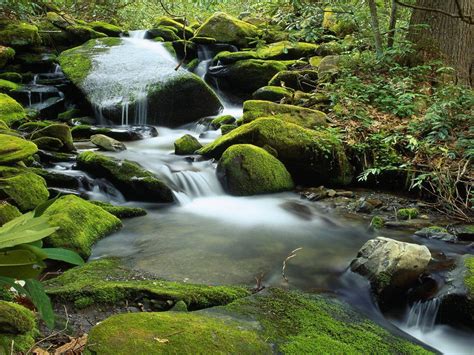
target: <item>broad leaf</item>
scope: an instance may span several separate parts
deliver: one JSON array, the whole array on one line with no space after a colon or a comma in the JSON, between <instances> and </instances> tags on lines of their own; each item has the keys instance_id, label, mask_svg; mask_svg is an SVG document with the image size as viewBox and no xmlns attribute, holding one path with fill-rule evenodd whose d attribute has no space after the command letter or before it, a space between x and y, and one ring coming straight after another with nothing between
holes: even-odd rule
<instances>
[{"instance_id":1,"label":"broad leaf","mask_svg":"<svg viewBox=\"0 0 474 355\"><path fill-rule=\"evenodd\" d=\"M41 317L45 322L49 329L53 329L55 321L54 320L54 314L50 299L45 292L43 286L39 281L32 279L26 280L25 288L30 293L31 300L37 309Z\"/></svg>"},{"instance_id":2,"label":"broad leaf","mask_svg":"<svg viewBox=\"0 0 474 355\"><path fill-rule=\"evenodd\" d=\"M50 207L61 195L62 194L58 194L56 197L45 202L36 207L34 211L33 210L35 218L36 217L39 217L43 215L43 214L49 206Z\"/></svg>"},{"instance_id":3,"label":"broad leaf","mask_svg":"<svg viewBox=\"0 0 474 355\"><path fill-rule=\"evenodd\" d=\"M46 254L48 259L63 261L74 265L78 265L79 266L84 264L83 260L77 253L73 251L60 248L43 248L42 251Z\"/></svg>"},{"instance_id":4,"label":"broad leaf","mask_svg":"<svg viewBox=\"0 0 474 355\"><path fill-rule=\"evenodd\" d=\"M40 257L32 251L24 249L13 249L0 252L0 276L4 276L19 279L24 279L37 277L45 267L45 265Z\"/></svg>"}]
</instances>

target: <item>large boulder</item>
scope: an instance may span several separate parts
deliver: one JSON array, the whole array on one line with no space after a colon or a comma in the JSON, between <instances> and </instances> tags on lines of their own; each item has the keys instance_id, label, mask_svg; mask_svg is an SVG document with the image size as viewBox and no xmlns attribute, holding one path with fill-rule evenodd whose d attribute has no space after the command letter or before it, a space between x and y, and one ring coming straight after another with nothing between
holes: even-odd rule
<instances>
[{"instance_id":1,"label":"large boulder","mask_svg":"<svg viewBox=\"0 0 474 355\"><path fill-rule=\"evenodd\" d=\"M23 48L37 45L41 43L41 39L38 32L38 28L34 25L29 24L21 22L14 22L7 20L0 20L0 45L7 46L15 48Z\"/></svg>"},{"instance_id":2,"label":"large boulder","mask_svg":"<svg viewBox=\"0 0 474 355\"><path fill-rule=\"evenodd\" d=\"M58 199L44 211L44 216L48 217L50 225L59 227L59 229L46 239L46 242L53 247L59 247L74 250L86 259L90 256L92 245L100 239L122 227L121 220L100 207L73 195L67 195Z\"/></svg>"},{"instance_id":3,"label":"large boulder","mask_svg":"<svg viewBox=\"0 0 474 355\"><path fill-rule=\"evenodd\" d=\"M262 100L275 102L279 102L285 98L291 98L293 95L293 90L284 87L278 86L264 86L255 91L252 95L252 98L256 100Z\"/></svg>"},{"instance_id":4,"label":"large boulder","mask_svg":"<svg viewBox=\"0 0 474 355\"><path fill-rule=\"evenodd\" d=\"M282 86L296 90L300 90L306 92L314 90L317 85L318 71L305 69L306 70L300 70L282 71L278 73L273 77L269 80L268 85L275 86Z\"/></svg>"},{"instance_id":5,"label":"large boulder","mask_svg":"<svg viewBox=\"0 0 474 355\"><path fill-rule=\"evenodd\" d=\"M0 120L10 126L17 124L23 120L26 116L26 113L22 106L15 100L9 96L5 94L0 93Z\"/></svg>"},{"instance_id":6,"label":"large boulder","mask_svg":"<svg viewBox=\"0 0 474 355\"><path fill-rule=\"evenodd\" d=\"M184 38L189 39L194 36L194 30L180 22L177 21L169 17L163 16L161 16L155 20L154 25L155 27L160 26L165 26L173 28L176 30L176 34L181 38ZM184 32L184 37L183 35Z\"/></svg>"},{"instance_id":7,"label":"large boulder","mask_svg":"<svg viewBox=\"0 0 474 355\"><path fill-rule=\"evenodd\" d=\"M86 96L91 105L99 111L102 116L117 123L126 124L156 124L170 126L177 126L194 121L199 118L216 114L221 110L222 106L218 98L208 85L199 77L182 68L175 70L176 64L174 60L160 44L156 43L156 47L148 48L135 45L133 41L116 38L103 38L89 41L81 46L62 52L58 59L65 74ZM140 119L147 119L147 122L141 122Z\"/></svg>"},{"instance_id":8,"label":"large boulder","mask_svg":"<svg viewBox=\"0 0 474 355\"><path fill-rule=\"evenodd\" d=\"M95 134L90 137L91 143L92 143L101 149L107 151L119 151L126 150L126 148L125 144L119 141L102 134Z\"/></svg>"},{"instance_id":9,"label":"large boulder","mask_svg":"<svg viewBox=\"0 0 474 355\"><path fill-rule=\"evenodd\" d=\"M323 112L297 106L284 104L280 104L268 101L258 100L249 100L244 102L242 122L247 123L262 117L270 117L299 125L305 128L310 128L323 127L327 126L327 116Z\"/></svg>"},{"instance_id":10,"label":"large boulder","mask_svg":"<svg viewBox=\"0 0 474 355\"><path fill-rule=\"evenodd\" d=\"M231 44L241 47L247 47L252 39L258 35L258 30L256 26L241 20L222 12L217 12L207 19L195 33L195 37L210 37L216 39L217 42Z\"/></svg>"},{"instance_id":11,"label":"large boulder","mask_svg":"<svg viewBox=\"0 0 474 355\"><path fill-rule=\"evenodd\" d=\"M4 134L0 134L0 164L8 164L17 162L25 159L35 154L38 150L37 146L33 143L24 139L10 135Z\"/></svg>"},{"instance_id":12,"label":"large boulder","mask_svg":"<svg viewBox=\"0 0 474 355\"><path fill-rule=\"evenodd\" d=\"M293 189L294 185L290 174L282 163L264 149L250 144L238 144L230 147L224 152L217 166L217 175L225 190L231 194L241 196L279 192Z\"/></svg>"},{"instance_id":13,"label":"large boulder","mask_svg":"<svg viewBox=\"0 0 474 355\"><path fill-rule=\"evenodd\" d=\"M102 33L106 34L107 36L114 37L118 37L124 32L123 29L115 25L101 21L94 21L87 24L93 29L93 30Z\"/></svg>"},{"instance_id":14,"label":"large boulder","mask_svg":"<svg viewBox=\"0 0 474 355\"><path fill-rule=\"evenodd\" d=\"M74 143L73 145L73 140L69 126L62 124L52 124L34 132L31 137L33 140L46 137L56 138L63 144L62 149L67 152L75 151Z\"/></svg>"},{"instance_id":15,"label":"large boulder","mask_svg":"<svg viewBox=\"0 0 474 355\"><path fill-rule=\"evenodd\" d=\"M178 139L174 142L175 152L175 154L180 155L187 155L192 154L203 146L201 144L193 135L187 134Z\"/></svg>"},{"instance_id":16,"label":"large boulder","mask_svg":"<svg viewBox=\"0 0 474 355\"><path fill-rule=\"evenodd\" d=\"M272 118L260 118L235 129L199 150L198 153L207 157L220 158L226 149L235 144L251 144L261 147L269 146L276 151L278 159L282 162L291 174L296 183L309 184L313 186L322 184L337 185L344 185L350 183L352 179L352 168L348 161L341 141L333 132L325 129L312 130L304 128L295 124Z\"/></svg>"},{"instance_id":17,"label":"large boulder","mask_svg":"<svg viewBox=\"0 0 474 355\"><path fill-rule=\"evenodd\" d=\"M80 154L77 159L77 164L79 168L96 176L108 179L129 199L134 200L156 202L174 202L173 194L169 187L154 175L134 162L126 160L123 161L108 157L89 151Z\"/></svg>"},{"instance_id":18,"label":"large boulder","mask_svg":"<svg viewBox=\"0 0 474 355\"><path fill-rule=\"evenodd\" d=\"M318 46L314 44L309 43L299 42L294 43L289 41L281 41L264 46L257 49L256 52L257 56L262 59L279 59L277 60L286 59L299 59L303 57L315 56Z\"/></svg>"},{"instance_id":19,"label":"large boulder","mask_svg":"<svg viewBox=\"0 0 474 355\"><path fill-rule=\"evenodd\" d=\"M35 343L35 337L39 335L34 312L21 305L12 302L0 301L0 354L9 354L13 353L18 354L23 353L27 353Z\"/></svg>"},{"instance_id":20,"label":"large boulder","mask_svg":"<svg viewBox=\"0 0 474 355\"><path fill-rule=\"evenodd\" d=\"M2 46L0 44L0 69L4 67L7 63L13 59L15 55L15 51L13 48Z\"/></svg>"}]
</instances>

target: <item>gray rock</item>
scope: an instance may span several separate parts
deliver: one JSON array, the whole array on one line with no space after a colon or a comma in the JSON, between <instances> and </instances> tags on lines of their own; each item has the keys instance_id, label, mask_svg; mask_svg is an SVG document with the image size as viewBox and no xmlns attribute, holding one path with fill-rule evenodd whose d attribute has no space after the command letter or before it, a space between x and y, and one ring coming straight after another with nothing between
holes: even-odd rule
<instances>
[{"instance_id":1,"label":"gray rock","mask_svg":"<svg viewBox=\"0 0 474 355\"><path fill-rule=\"evenodd\" d=\"M121 151L126 150L126 148L125 144L121 142L102 134L95 134L97 135L92 135L90 139L93 144L104 150L109 151Z\"/></svg>"}]
</instances>

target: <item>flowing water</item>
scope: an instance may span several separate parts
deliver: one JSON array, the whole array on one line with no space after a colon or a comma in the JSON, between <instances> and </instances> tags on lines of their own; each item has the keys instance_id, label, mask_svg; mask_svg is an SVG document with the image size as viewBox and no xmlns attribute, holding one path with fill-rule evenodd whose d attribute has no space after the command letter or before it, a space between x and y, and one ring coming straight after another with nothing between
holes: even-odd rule
<instances>
[{"instance_id":1,"label":"flowing water","mask_svg":"<svg viewBox=\"0 0 474 355\"><path fill-rule=\"evenodd\" d=\"M373 318L383 323L384 319L372 299L368 283L364 278L349 271L348 266L366 240L373 238L364 225L341 217L331 216L331 211L321 205L303 200L296 193L285 193L247 197L233 197L224 193L215 175L216 161L201 160L198 156L186 157L174 155L173 142L184 134L192 134L204 145L219 136L219 132L210 130L201 122L177 129L157 127L160 136L127 143L127 150L117 153L106 153L117 158L135 161L167 182L174 192L177 202L173 205L133 203L125 201L121 194L105 182L94 180L85 173L71 170L67 163L53 168L72 174L80 174L90 184L99 187L82 189L92 198L146 208L149 215L124 221L123 230L102 240L94 247L92 259L116 255L134 267L154 273L163 278L195 283L255 285L257 279L261 279L264 285L280 285L311 291L321 290L335 293ZM110 50L108 58L123 63L123 73L111 72L111 62L97 62L93 73L86 80L91 87L97 102L106 105L112 100L121 100L123 107L122 124L146 123L147 108L140 109L131 116L127 107L127 99L139 92L147 85L151 65L162 81L173 74L176 63L159 43L143 40L144 33L137 33L134 38L125 39L123 45ZM452 328L435 325L438 300L427 303L417 303L411 307L404 322L394 322L399 328L446 353L470 353L472 344L470 338ZM212 53L202 51L197 73L204 78ZM225 107L224 112L241 115L241 106L230 105L223 94L214 86ZM293 250L298 249L296 256L289 261L284 272L288 282L282 276L283 261ZM96 113L101 120L100 104ZM395 233L394 237L408 238Z\"/></svg>"}]
</instances>

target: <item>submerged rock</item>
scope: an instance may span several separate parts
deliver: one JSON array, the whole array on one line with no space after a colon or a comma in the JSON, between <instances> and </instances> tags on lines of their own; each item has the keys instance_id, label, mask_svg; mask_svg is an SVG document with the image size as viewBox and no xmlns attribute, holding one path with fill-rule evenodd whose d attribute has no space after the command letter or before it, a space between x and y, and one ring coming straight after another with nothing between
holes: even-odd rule
<instances>
[{"instance_id":1,"label":"submerged rock","mask_svg":"<svg viewBox=\"0 0 474 355\"><path fill-rule=\"evenodd\" d=\"M217 175L221 183L226 191L233 195L244 196L268 193L272 193L291 190L295 187L291 176L283 164L264 149L248 144L238 144L230 147L224 152L217 167Z\"/></svg>"},{"instance_id":2,"label":"submerged rock","mask_svg":"<svg viewBox=\"0 0 474 355\"><path fill-rule=\"evenodd\" d=\"M79 125L72 128L71 132L74 139L90 139L91 136L98 134L104 135L117 140L122 141L134 141L139 140L150 137L154 137L158 136L158 132L155 127L151 126L133 126L118 128L99 127L87 125Z\"/></svg>"},{"instance_id":3,"label":"submerged rock","mask_svg":"<svg viewBox=\"0 0 474 355\"><path fill-rule=\"evenodd\" d=\"M318 186L322 184L345 185L352 181L352 168L348 161L341 142L333 132L324 129L314 130L306 129L294 124L273 118L260 118L235 129L199 150L198 153L208 157L220 158L226 149L235 144L252 144L260 147L269 146L277 152L278 158L285 166L291 174L296 183L309 184Z\"/></svg>"},{"instance_id":4,"label":"submerged rock","mask_svg":"<svg viewBox=\"0 0 474 355\"><path fill-rule=\"evenodd\" d=\"M126 146L121 142L102 134L95 134L90 137L92 143L97 146L103 150L110 151L121 151L126 150Z\"/></svg>"},{"instance_id":5,"label":"submerged rock","mask_svg":"<svg viewBox=\"0 0 474 355\"><path fill-rule=\"evenodd\" d=\"M35 337L39 334L34 313L30 310L21 305L15 303L3 301L0 300L0 354L21 353L26 353L35 343Z\"/></svg>"},{"instance_id":6,"label":"submerged rock","mask_svg":"<svg viewBox=\"0 0 474 355\"><path fill-rule=\"evenodd\" d=\"M449 233L446 228L435 226L429 226L431 227L426 227L421 229L415 232L415 235L421 237L431 239L444 241L451 242L457 242L457 238L456 236Z\"/></svg>"},{"instance_id":7,"label":"submerged rock","mask_svg":"<svg viewBox=\"0 0 474 355\"><path fill-rule=\"evenodd\" d=\"M201 143L194 137L189 134L186 134L174 142L175 154L180 155L185 155L192 154L196 151L202 147Z\"/></svg>"}]
</instances>

